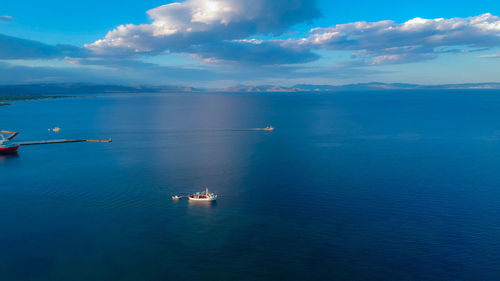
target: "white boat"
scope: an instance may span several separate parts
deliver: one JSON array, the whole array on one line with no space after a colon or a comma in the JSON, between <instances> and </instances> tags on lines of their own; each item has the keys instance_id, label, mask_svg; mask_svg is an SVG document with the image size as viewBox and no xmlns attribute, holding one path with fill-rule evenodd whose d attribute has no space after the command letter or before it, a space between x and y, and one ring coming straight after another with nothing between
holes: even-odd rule
<instances>
[{"instance_id":1,"label":"white boat","mask_svg":"<svg viewBox=\"0 0 500 281\"><path fill-rule=\"evenodd\" d=\"M272 126L268 126L264 128L263 129L263 130L268 131L274 131L275 128Z\"/></svg>"},{"instance_id":2,"label":"white boat","mask_svg":"<svg viewBox=\"0 0 500 281\"><path fill-rule=\"evenodd\" d=\"M194 194L188 196L188 199L191 201L212 201L216 201L217 197L217 195L213 193L209 193L208 188L206 188L206 190L202 192L198 192Z\"/></svg>"}]
</instances>

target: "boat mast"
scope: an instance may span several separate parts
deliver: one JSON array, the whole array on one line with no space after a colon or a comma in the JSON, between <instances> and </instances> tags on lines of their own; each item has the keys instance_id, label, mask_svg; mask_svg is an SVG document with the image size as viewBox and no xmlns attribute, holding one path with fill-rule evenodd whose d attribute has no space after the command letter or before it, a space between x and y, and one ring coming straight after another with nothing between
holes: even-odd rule
<instances>
[{"instance_id":1,"label":"boat mast","mask_svg":"<svg viewBox=\"0 0 500 281\"><path fill-rule=\"evenodd\" d=\"M6 139L6 141L10 141L18 135L20 133L16 132L3 130L0 130L0 134L2 135L2 138L5 142ZM4 134L10 134L5 138L3 135Z\"/></svg>"}]
</instances>

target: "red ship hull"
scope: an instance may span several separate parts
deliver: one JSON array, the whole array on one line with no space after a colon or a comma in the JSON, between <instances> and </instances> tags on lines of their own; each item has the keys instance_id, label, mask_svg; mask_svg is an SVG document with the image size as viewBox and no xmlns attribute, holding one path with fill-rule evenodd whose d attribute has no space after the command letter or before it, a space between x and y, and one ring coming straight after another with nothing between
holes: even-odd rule
<instances>
[{"instance_id":1,"label":"red ship hull","mask_svg":"<svg viewBox=\"0 0 500 281\"><path fill-rule=\"evenodd\" d=\"M0 147L0 154L11 153L16 153L18 150L19 146L12 146L10 147Z\"/></svg>"}]
</instances>

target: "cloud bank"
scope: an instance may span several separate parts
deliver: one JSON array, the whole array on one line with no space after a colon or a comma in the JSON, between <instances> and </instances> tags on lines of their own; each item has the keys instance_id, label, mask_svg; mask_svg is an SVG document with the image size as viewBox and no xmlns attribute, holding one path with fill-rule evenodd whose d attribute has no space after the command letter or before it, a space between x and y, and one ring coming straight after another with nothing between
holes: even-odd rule
<instances>
[{"instance_id":1,"label":"cloud bank","mask_svg":"<svg viewBox=\"0 0 500 281\"><path fill-rule=\"evenodd\" d=\"M164 51L190 53L208 61L238 61L246 63L289 64L310 62L320 58L313 50L351 51L357 65L376 65L413 62L436 58L440 53L469 51L473 49L491 48L500 46L500 18L488 13L470 18L431 19L415 18L400 24L390 20L374 22L356 22L336 25L331 27L312 29L307 37L284 40L252 40L252 36L270 33L279 34L287 30L293 24L312 19L319 14L314 7L314 2L294 1L252 1L240 1L190 0L185 2L166 5L147 11L154 23L143 25L123 25L108 33L105 38L85 46L97 54L108 55L158 54Z\"/></svg>"},{"instance_id":2,"label":"cloud bank","mask_svg":"<svg viewBox=\"0 0 500 281\"><path fill-rule=\"evenodd\" d=\"M432 19L415 18L403 23L399 24L389 20L376 22L358 22L342 24L327 28L318 28L311 30L309 37L298 41L297 44L306 44L313 48L329 50L348 50L353 52L354 57L367 59L369 64L379 64L411 62L435 58L438 54L452 51L459 52L476 48L480 49L491 48L500 46L500 18L487 13L482 15L466 18L456 18L446 19L442 18ZM449 50L451 46L455 50Z\"/></svg>"},{"instance_id":3,"label":"cloud bank","mask_svg":"<svg viewBox=\"0 0 500 281\"><path fill-rule=\"evenodd\" d=\"M121 56L129 56L139 54L156 54L164 52L188 52L203 49L212 49L216 43L222 42L222 47L249 50L249 46L253 46L253 49L261 49L257 53L261 54L267 50L274 52L281 47L279 43L271 43L250 45L243 42L231 42L231 40L245 39L250 36L271 34L278 35L288 30L293 25L317 18L320 14L315 0L190 0L183 2L178 2L157 7L147 12L152 20L151 24L134 25L132 24L122 25L111 31L104 38L84 46L98 55ZM284 53L293 51L283 49Z\"/></svg>"}]
</instances>

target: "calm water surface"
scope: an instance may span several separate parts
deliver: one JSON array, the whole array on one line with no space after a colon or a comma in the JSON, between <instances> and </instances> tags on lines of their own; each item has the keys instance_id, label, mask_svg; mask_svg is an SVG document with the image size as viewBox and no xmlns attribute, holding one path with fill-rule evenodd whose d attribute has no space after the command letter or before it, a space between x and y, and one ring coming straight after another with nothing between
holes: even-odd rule
<instances>
[{"instance_id":1,"label":"calm water surface","mask_svg":"<svg viewBox=\"0 0 500 281\"><path fill-rule=\"evenodd\" d=\"M12 106L0 107L0 128L21 131L18 141L60 138L113 138L112 144L86 143L23 147L17 156L0 156L0 280L12 281L23 280L302 280L500 280L500 92L445 92L406 92L306 94L112 94L93 97L16 102ZM171 195L201 191L206 186L219 194L218 203L211 205L171 201ZM275 132L246 130L274 125ZM46 130L56 126L63 128L58 134Z\"/></svg>"}]
</instances>

